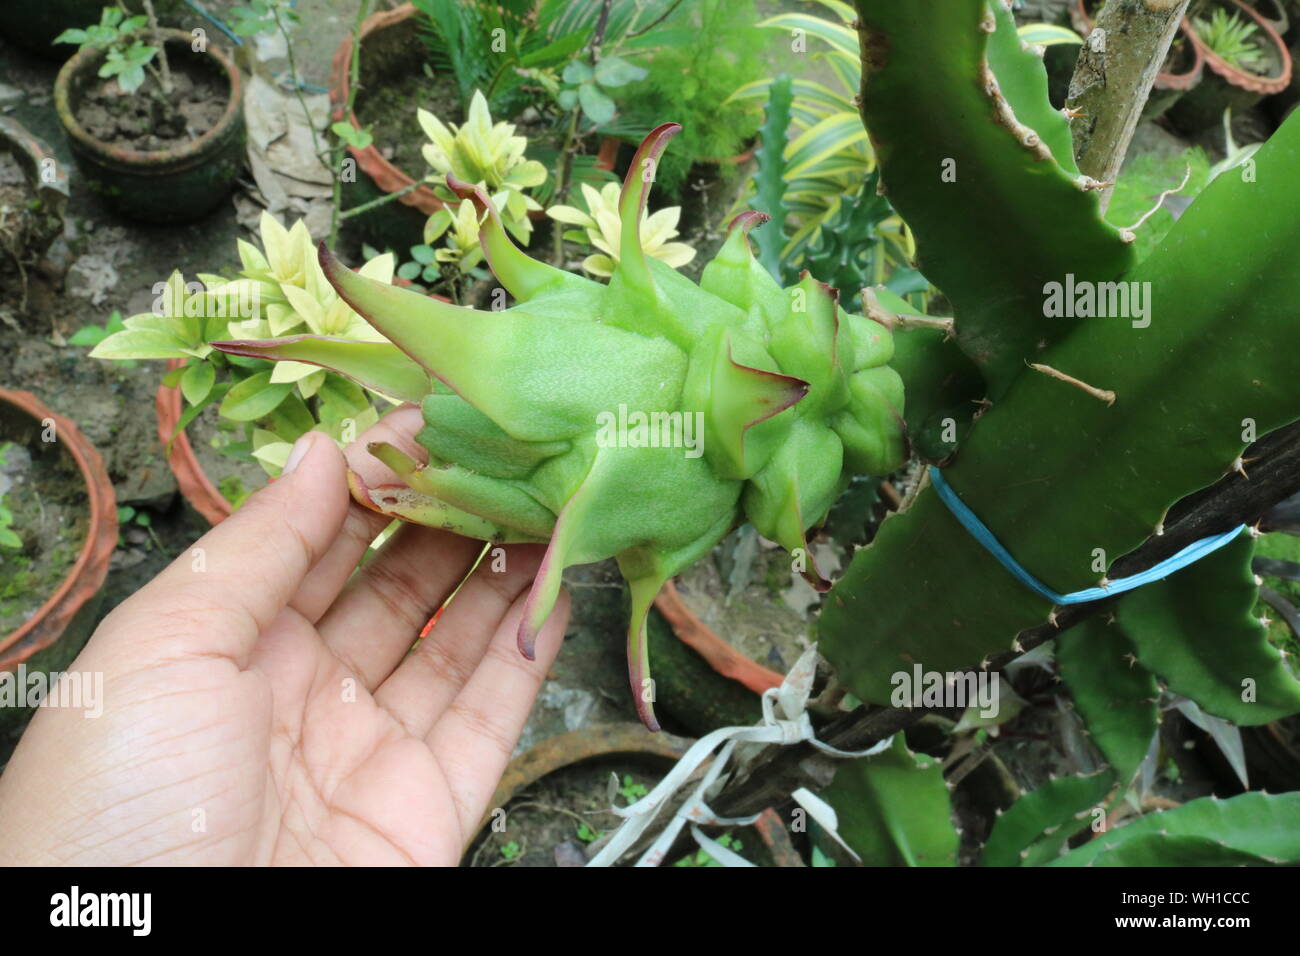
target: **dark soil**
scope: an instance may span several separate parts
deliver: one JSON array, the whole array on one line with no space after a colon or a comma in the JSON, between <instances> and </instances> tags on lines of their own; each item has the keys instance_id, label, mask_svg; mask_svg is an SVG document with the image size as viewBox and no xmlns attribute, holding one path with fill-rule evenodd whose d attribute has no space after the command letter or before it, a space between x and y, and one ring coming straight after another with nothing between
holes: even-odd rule
<instances>
[{"instance_id":1,"label":"dark soil","mask_svg":"<svg viewBox=\"0 0 1300 956\"><path fill-rule=\"evenodd\" d=\"M92 84L76 110L77 119L90 135L104 142L139 151L159 151L178 147L194 140L217 124L225 110L228 100L228 87L219 77L185 60L172 56L172 94L165 94L157 78L150 73L143 85L133 93L125 93L114 78Z\"/></svg>"},{"instance_id":2,"label":"dark soil","mask_svg":"<svg viewBox=\"0 0 1300 956\"><path fill-rule=\"evenodd\" d=\"M585 845L618 826L620 819L610 811L608 788L611 774L616 775L621 788L630 775L632 784L649 789L662 777L664 767L659 765L641 766L629 757L594 760L564 768L546 777L507 803L503 820L496 828L488 827L466 853L463 863L473 866L496 866L551 867L559 865L578 865ZM627 805L631 799L621 794L614 798L619 805Z\"/></svg>"},{"instance_id":3,"label":"dark soil","mask_svg":"<svg viewBox=\"0 0 1300 956\"><path fill-rule=\"evenodd\" d=\"M11 153L0 153L0 315L7 317L12 309L22 314L26 309L29 271L59 233L61 225L57 218L41 208L41 199L31 185L23 168Z\"/></svg>"},{"instance_id":4,"label":"dark soil","mask_svg":"<svg viewBox=\"0 0 1300 956\"><path fill-rule=\"evenodd\" d=\"M422 153L423 147L428 141L417 119L417 109L423 108L439 118L444 124L459 123L464 119L454 78L443 76L429 77L422 72L413 72L388 78L380 86L357 99L357 116L362 125L370 129L376 145L384 157L412 178L419 179L428 171Z\"/></svg>"},{"instance_id":5,"label":"dark soil","mask_svg":"<svg viewBox=\"0 0 1300 956\"><path fill-rule=\"evenodd\" d=\"M85 540L89 520L87 488L74 461L58 440L43 442L41 432L17 417L0 416L0 503L14 514L11 530L23 541L20 549L0 547L0 634L9 634L21 627L57 590L75 562Z\"/></svg>"},{"instance_id":6,"label":"dark soil","mask_svg":"<svg viewBox=\"0 0 1300 956\"><path fill-rule=\"evenodd\" d=\"M28 183L23 170L10 154L0 154L0 298L7 302L21 303L25 296L25 278L31 222L30 208L35 199L35 194Z\"/></svg>"}]
</instances>

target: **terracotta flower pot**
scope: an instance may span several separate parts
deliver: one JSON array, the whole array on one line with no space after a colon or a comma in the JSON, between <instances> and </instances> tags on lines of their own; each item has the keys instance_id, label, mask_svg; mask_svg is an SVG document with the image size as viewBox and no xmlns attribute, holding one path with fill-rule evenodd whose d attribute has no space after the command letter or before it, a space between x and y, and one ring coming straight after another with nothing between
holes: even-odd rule
<instances>
[{"instance_id":1,"label":"terracotta flower pot","mask_svg":"<svg viewBox=\"0 0 1300 956\"><path fill-rule=\"evenodd\" d=\"M1210 72L1204 83L1178 103L1170 118L1187 130L1201 130L1220 123L1225 109L1230 109L1235 113L1251 108L1266 96L1279 93L1289 87L1293 71L1291 54L1285 43L1267 20L1257 10L1239 0L1230 0L1240 15L1254 20L1257 25L1264 55L1273 62L1269 75L1259 75L1231 65L1211 49L1192 27L1192 39L1199 49Z\"/></svg>"},{"instance_id":2,"label":"terracotta flower pot","mask_svg":"<svg viewBox=\"0 0 1300 956\"><path fill-rule=\"evenodd\" d=\"M168 466L176 479L182 496L194 509L212 525L218 524L232 513L232 506L205 474L196 457L184 429L177 433L173 442L172 436L183 412L183 397L179 386L160 385L156 395L156 414L159 438L167 452ZM169 371L180 367L184 363L178 359L172 359L167 362Z\"/></svg>"},{"instance_id":3,"label":"terracotta flower pot","mask_svg":"<svg viewBox=\"0 0 1300 956\"><path fill-rule=\"evenodd\" d=\"M376 244L404 248L417 244L422 239L424 220L445 205L428 185L421 185L391 203L357 218L369 221L362 229ZM346 147L371 188L357 193L355 205L409 188L417 182L414 178L384 157L376 144L364 148ZM353 48L352 35L344 36L332 60L330 78L331 121L346 121L359 130L363 127L355 115L347 110L351 84L350 71ZM410 35L415 26L407 21L419 14L413 4L405 3L393 9L375 12L362 23L360 41L364 47L368 38L374 40L391 30L402 36ZM612 171L620 142L607 136L601 142L597 156L597 167ZM536 211L529 216L540 221L544 216L544 212Z\"/></svg>"},{"instance_id":4,"label":"terracotta flower pot","mask_svg":"<svg viewBox=\"0 0 1300 956\"><path fill-rule=\"evenodd\" d=\"M229 58L217 47L209 44L204 52L192 51L193 36L183 30L161 30L171 63L190 62L225 80L228 99L223 113L215 125L193 141L164 150L144 151L121 147L96 138L82 126L76 115L86 90L98 79L97 72L105 56L104 51L91 48L83 49L64 64L56 79L54 95L56 110L86 184L116 212L130 218L157 223L191 222L209 213L228 196L245 162L245 131L240 73Z\"/></svg>"},{"instance_id":5,"label":"terracotta flower pot","mask_svg":"<svg viewBox=\"0 0 1300 956\"><path fill-rule=\"evenodd\" d=\"M1238 13L1254 20L1267 41L1276 52L1281 64L1272 76L1263 76L1245 71L1233 66L1208 47L1193 27L1192 34L1194 42L1200 47L1208 67L1232 86L1261 96L1274 94L1286 88L1291 79L1292 63L1288 48L1269 21L1255 9L1240 0L1230 0L1238 9Z\"/></svg>"},{"instance_id":6,"label":"terracotta flower pot","mask_svg":"<svg viewBox=\"0 0 1300 956\"><path fill-rule=\"evenodd\" d=\"M703 658L720 675L741 684L756 694L761 694L771 688L779 687L784 679L782 675L753 661L720 638L692 612L679 595L673 582L669 580L653 602L679 639Z\"/></svg>"},{"instance_id":7,"label":"terracotta flower pot","mask_svg":"<svg viewBox=\"0 0 1300 956\"><path fill-rule=\"evenodd\" d=\"M0 414L37 435L52 423L57 443L71 456L85 483L89 515L85 537L78 556L61 584L23 625L10 634L0 636L0 671L13 671L23 662L30 668L59 669L71 661L93 625L99 594L108 572L110 557L117 543L118 527L114 490L99 454L73 422L55 413L29 392L0 389Z\"/></svg>"}]
</instances>

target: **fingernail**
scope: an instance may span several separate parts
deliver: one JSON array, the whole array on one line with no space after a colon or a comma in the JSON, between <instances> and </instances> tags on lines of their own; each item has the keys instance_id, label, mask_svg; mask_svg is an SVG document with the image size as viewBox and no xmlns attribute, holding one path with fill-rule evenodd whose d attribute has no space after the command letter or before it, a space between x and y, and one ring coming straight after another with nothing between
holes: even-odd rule
<instances>
[{"instance_id":1,"label":"fingernail","mask_svg":"<svg viewBox=\"0 0 1300 956\"><path fill-rule=\"evenodd\" d=\"M309 452L314 440L315 432L306 432L296 441L287 460L280 477L285 477L292 473Z\"/></svg>"}]
</instances>

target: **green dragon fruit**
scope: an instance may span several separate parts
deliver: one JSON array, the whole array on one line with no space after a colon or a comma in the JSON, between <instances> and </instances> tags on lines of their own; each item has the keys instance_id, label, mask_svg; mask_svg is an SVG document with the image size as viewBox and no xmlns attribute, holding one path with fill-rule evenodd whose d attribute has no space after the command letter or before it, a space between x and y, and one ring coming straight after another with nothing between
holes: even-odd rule
<instances>
[{"instance_id":1,"label":"green dragon fruit","mask_svg":"<svg viewBox=\"0 0 1300 956\"><path fill-rule=\"evenodd\" d=\"M564 568L614 557L631 588L632 614L628 635L629 671L639 715L655 730L644 621L663 582L691 565L743 519L794 553L795 564L820 590L828 587L812 562L805 531L821 520L854 474L887 474L904 459L902 384L887 364L894 349L889 329L840 308L835 291L805 275L784 291L752 257L746 233L768 217L752 211L737 216L717 257L704 269L699 286L643 251L637 233L658 158L679 125L665 124L652 131L639 148L619 200L621 232L618 264L607 285L535 261L514 245L483 189L449 178L448 186L479 209L483 250L495 277L518 304L497 312L456 306L359 275L343 266L322 244L320 265L342 298L389 341L382 343L299 336L279 340L213 343L230 354L319 364L393 398L421 404L426 425L416 438L430 456L424 466L388 443L369 449L404 481L402 485L368 487L353 474L352 491L358 502L384 514L494 542L550 542L526 604L517 640L526 657L557 598Z\"/></svg>"}]
</instances>

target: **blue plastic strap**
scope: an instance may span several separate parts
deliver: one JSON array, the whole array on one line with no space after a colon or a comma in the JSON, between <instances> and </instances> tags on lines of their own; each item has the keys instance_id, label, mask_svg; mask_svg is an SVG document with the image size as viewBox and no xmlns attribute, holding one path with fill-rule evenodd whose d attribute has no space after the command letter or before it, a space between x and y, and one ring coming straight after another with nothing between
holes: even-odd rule
<instances>
[{"instance_id":1,"label":"blue plastic strap","mask_svg":"<svg viewBox=\"0 0 1300 956\"><path fill-rule=\"evenodd\" d=\"M1163 579L1226 545L1247 527L1243 524L1229 531L1194 542L1174 555L1139 573L1111 581L1104 587L1095 587L1067 594L1060 594L1050 589L1019 564L982 521L961 499L946 481L937 467L931 466L929 470L931 481L941 499L966 530L1018 580L1029 588L1056 605L1078 604L1105 599Z\"/></svg>"},{"instance_id":2,"label":"blue plastic strap","mask_svg":"<svg viewBox=\"0 0 1300 956\"><path fill-rule=\"evenodd\" d=\"M225 23L202 7L196 0L185 0L187 5L214 25L236 45L243 45L243 40L230 29Z\"/></svg>"}]
</instances>

